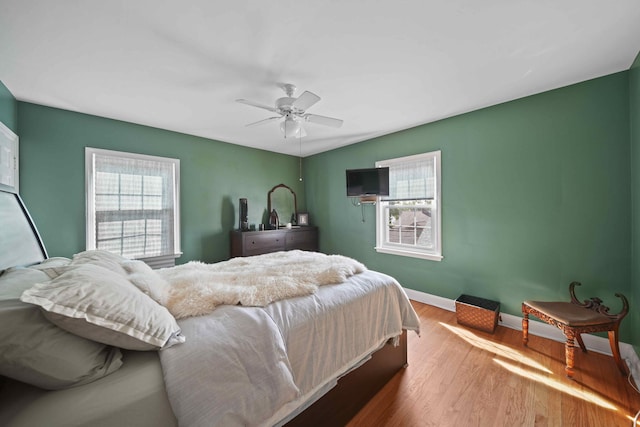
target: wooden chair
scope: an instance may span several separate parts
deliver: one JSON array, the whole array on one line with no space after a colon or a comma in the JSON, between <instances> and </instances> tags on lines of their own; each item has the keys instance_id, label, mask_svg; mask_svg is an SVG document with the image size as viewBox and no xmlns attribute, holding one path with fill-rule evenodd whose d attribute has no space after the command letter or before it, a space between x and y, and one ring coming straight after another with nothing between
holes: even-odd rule
<instances>
[{"instance_id":1,"label":"wooden chair","mask_svg":"<svg viewBox=\"0 0 640 427\"><path fill-rule=\"evenodd\" d=\"M599 298L594 297L581 303L576 299L574 287L582 285L578 282L572 282L569 286L571 302L524 301L522 305L523 319L522 323L523 343L526 347L528 343L528 331L529 315L532 315L546 322L559 328L566 336L565 351L566 365L565 369L567 377L572 378L574 373L574 338L577 340L583 352L587 351L581 336L582 333L608 332L609 341L615 362L623 375L628 375L628 368L620 356L618 335L619 325L628 312L629 308L628 301L624 295L616 293L615 296L621 298L623 305L621 312L616 315L608 314L609 308L603 305Z\"/></svg>"}]
</instances>

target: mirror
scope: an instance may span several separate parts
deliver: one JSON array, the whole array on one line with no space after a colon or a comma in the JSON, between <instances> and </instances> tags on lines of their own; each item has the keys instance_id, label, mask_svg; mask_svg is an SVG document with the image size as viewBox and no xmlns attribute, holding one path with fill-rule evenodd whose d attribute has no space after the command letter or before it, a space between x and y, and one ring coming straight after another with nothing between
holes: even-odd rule
<instances>
[{"instance_id":1,"label":"mirror","mask_svg":"<svg viewBox=\"0 0 640 427\"><path fill-rule=\"evenodd\" d=\"M270 215L273 210L277 212L280 225L283 225L292 221L292 216L297 215L297 201L295 192L289 187L284 184L279 184L271 189L268 194L268 214Z\"/></svg>"}]
</instances>

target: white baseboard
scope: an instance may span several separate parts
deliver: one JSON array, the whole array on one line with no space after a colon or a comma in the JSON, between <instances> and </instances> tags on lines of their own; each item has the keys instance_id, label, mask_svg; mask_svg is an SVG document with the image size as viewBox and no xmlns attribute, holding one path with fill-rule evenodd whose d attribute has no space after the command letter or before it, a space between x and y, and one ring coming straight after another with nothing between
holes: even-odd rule
<instances>
[{"instance_id":1,"label":"white baseboard","mask_svg":"<svg viewBox=\"0 0 640 427\"><path fill-rule=\"evenodd\" d=\"M455 311L455 300L450 299L414 290L405 288L405 292L410 299L450 311ZM532 319L529 323L529 333L533 335L542 337L561 342L565 342L566 338L562 332L557 328L551 325ZM640 359L631 344L620 342L619 344L621 356L626 362L632 374L632 376L636 384L640 384ZM583 334L583 342L588 350L612 356L609 339L589 334ZM517 330L522 330L522 317L504 313L500 313L499 324L506 327Z\"/></svg>"}]
</instances>

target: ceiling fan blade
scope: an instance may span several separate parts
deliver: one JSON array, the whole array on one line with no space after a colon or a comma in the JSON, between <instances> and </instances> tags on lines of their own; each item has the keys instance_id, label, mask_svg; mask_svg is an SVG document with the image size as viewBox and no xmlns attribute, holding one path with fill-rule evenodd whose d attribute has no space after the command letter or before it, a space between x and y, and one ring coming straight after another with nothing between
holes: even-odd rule
<instances>
[{"instance_id":1,"label":"ceiling fan blade","mask_svg":"<svg viewBox=\"0 0 640 427\"><path fill-rule=\"evenodd\" d=\"M273 112L277 112L277 110L275 107L269 106L265 104L260 103L244 99L237 99L236 102L242 103L251 106L264 109Z\"/></svg>"},{"instance_id":2,"label":"ceiling fan blade","mask_svg":"<svg viewBox=\"0 0 640 427\"><path fill-rule=\"evenodd\" d=\"M343 120L324 116L312 114L304 114L304 118L306 121L319 124L336 128L340 128L343 124Z\"/></svg>"},{"instance_id":3,"label":"ceiling fan blade","mask_svg":"<svg viewBox=\"0 0 640 427\"><path fill-rule=\"evenodd\" d=\"M303 92L292 104L293 107L299 110L304 111L306 110L322 99L318 96L308 91Z\"/></svg>"},{"instance_id":4,"label":"ceiling fan blade","mask_svg":"<svg viewBox=\"0 0 640 427\"><path fill-rule=\"evenodd\" d=\"M281 119L281 116L275 117L276 116L268 118L262 120L245 125L246 127L250 127L259 125L274 121L275 120Z\"/></svg>"}]
</instances>

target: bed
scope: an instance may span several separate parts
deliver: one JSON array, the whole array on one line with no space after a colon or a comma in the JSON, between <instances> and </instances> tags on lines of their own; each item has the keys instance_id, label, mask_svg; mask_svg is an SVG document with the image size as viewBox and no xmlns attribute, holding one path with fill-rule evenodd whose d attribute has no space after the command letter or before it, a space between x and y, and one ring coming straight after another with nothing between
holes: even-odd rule
<instances>
[{"instance_id":1,"label":"bed","mask_svg":"<svg viewBox=\"0 0 640 427\"><path fill-rule=\"evenodd\" d=\"M143 265L94 251L81 252L72 258L49 258L34 225L18 195L0 191L0 325L0 424L8 426L132 425L145 426L284 425L342 425L406 363L406 330L419 331L419 321L400 285L390 276L366 269L346 272L343 264L338 269L344 276L339 283L309 284L309 276L319 281L323 271L301 275L308 279L302 287L290 286L266 304L260 291L270 283L266 274L252 286L251 293L228 292L227 298L203 307L202 301L210 301L208 283L237 277L236 271L258 270L253 261L291 265L306 258L315 261L326 255L297 251L231 260L221 263L184 265L170 271L147 271ZM135 319L122 320L129 306L136 307ZM83 306L85 300L99 299L98 308ZM79 295L83 300L69 312L70 301ZM187 297L178 298L176 289L184 284ZM282 279L271 281L282 291ZM184 281L200 269L196 280ZM168 283L169 293L158 292Z\"/></svg>"}]
</instances>

